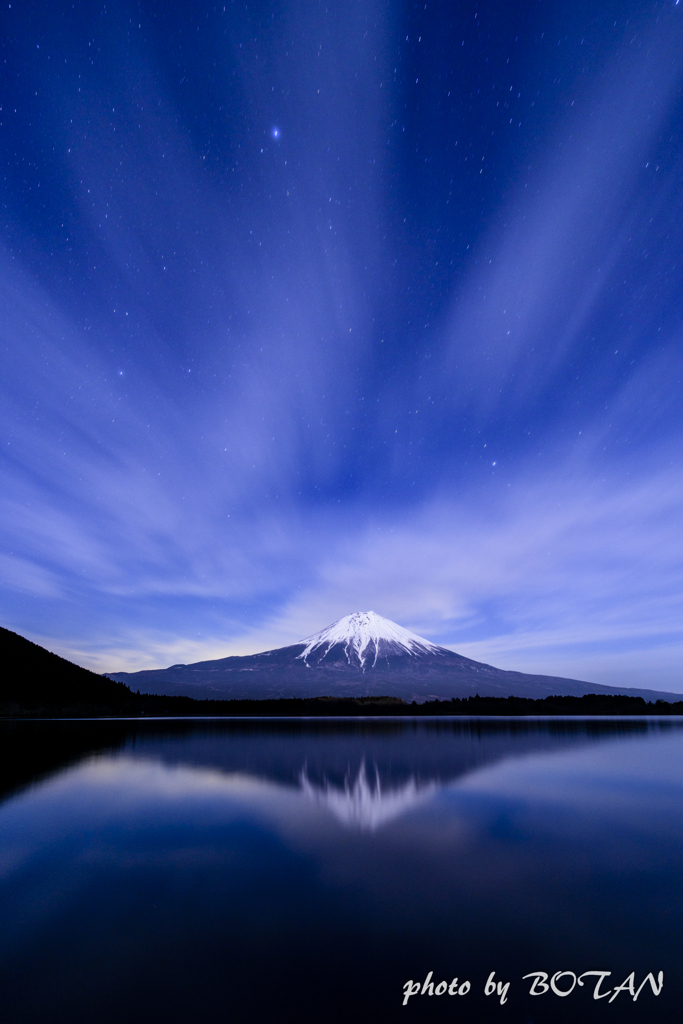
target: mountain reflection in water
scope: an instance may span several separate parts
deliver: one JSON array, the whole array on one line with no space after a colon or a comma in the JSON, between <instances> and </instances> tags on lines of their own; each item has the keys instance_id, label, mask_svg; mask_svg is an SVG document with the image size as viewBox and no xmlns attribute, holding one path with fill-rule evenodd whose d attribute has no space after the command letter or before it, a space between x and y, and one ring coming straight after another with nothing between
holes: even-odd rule
<instances>
[{"instance_id":1,"label":"mountain reflection in water","mask_svg":"<svg viewBox=\"0 0 683 1024\"><path fill-rule=\"evenodd\" d=\"M347 778L342 788L327 781L322 785L316 785L309 780L305 768L301 770L300 779L303 794L318 805L328 808L343 825L365 831L373 831L428 800L439 786L436 782L419 783L413 776L404 783L394 787L383 787L378 770L375 764L374 781L369 781L364 759L354 781Z\"/></svg>"},{"instance_id":2,"label":"mountain reflection in water","mask_svg":"<svg viewBox=\"0 0 683 1024\"><path fill-rule=\"evenodd\" d=\"M4 1020L16 1024L224 1023L373 1021L453 1021L506 1024L604 1024L606 1002L593 1002L590 986L565 997L531 998L522 976L530 971L610 971L607 989L636 971L638 985L649 971L665 972L663 995L644 994L635 1005L627 992L608 1008L612 1024L673 1023L680 1019L683 897L683 721L671 718L595 720L303 720L0 722L3 800L0 806L0 987ZM457 976L472 983L466 1000L416 998L402 1008L403 985L432 973L437 984ZM490 971L512 986L505 1007L484 996Z\"/></svg>"},{"instance_id":3,"label":"mountain reflection in water","mask_svg":"<svg viewBox=\"0 0 683 1024\"><path fill-rule=\"evenodd\" d=\"M300 785L303 763L309 784L319 790L335 786L343 790L364 761L373 765L385 789L402 789L412 781L419 790L427 783L458 778L484 766L533 753L606 742L611 739L674 730L682 726L678 719L617 718L571 719L553 718L467 718L400 720L376 719L178 719L0 721L0 800L88 757L107 754L158 759L164 763L207 767L228 773L245 772L288 785Z\"/></svg>"}]
</instances>

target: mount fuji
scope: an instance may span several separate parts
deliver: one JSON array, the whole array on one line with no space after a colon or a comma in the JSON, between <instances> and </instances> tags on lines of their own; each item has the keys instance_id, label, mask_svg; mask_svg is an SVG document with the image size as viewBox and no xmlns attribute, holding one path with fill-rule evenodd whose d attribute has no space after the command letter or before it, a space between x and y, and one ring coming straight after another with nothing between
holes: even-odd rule
<instances>
[{"instance_id":1,"label":"mount fuji","mask_svg":"<svg viewBox=\"0 0 683 1024\"><path fill-rule=\"evenodd\" d=\"M148 694L180 695L213 699L256 699L327 696L340 697L391 695L411 702L472 696L513 696L541 698L551 695L618 694L641 696L648 700L676 700L678 695L646 689L617 688L570 679L508 671L469 659L436 645L372 611L347 615L319 632L291 646L247 656L235 656L187 665L177 664L166 669L108 673L108 677Z\"/></svg>"}]
</instances>

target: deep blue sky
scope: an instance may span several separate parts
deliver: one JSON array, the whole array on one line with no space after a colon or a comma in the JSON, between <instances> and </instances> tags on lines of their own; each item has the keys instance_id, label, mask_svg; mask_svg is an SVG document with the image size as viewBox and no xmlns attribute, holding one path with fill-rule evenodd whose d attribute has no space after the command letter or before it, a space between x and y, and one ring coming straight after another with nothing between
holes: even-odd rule
<instances>
[{"instance_id":1,"label":"deep blue sky","mask_svg":"<svg viewBox=\"0 0 683 1024\"><path fill-rule=\"evenodd\" d=\"M0 448L2 452L0 622L99 671L157 666L289 644L354 610L374 610L464 654L508 668L551 672L609 683L683 690L682 333L683 322L683 3L576 2L326 3L13 2L2 9L0 164L2 179Z\"/></svg>"}]
</instances>

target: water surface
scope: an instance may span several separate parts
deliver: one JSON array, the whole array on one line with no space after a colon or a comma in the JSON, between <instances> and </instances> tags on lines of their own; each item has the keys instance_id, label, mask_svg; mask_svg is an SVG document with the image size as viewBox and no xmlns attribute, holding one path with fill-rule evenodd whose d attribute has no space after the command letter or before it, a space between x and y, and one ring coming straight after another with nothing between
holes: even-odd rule
<instances>
[{"instance_id":1,"label":"water surface","mask_svg":"<svg viewBox=\"0 0 683 1024\"><path fill-rule=\"evenodd\" d=\"M683 890L683 719L491 719L444 720L265 720L0 723L2 771L0 814L0 978L3 1020L9 1022L117 1022L368 1021L676 1021L680 1018ZM566 995L529 995L528 972L544 972L560 991L572 987L575 974L608 971L595 1000L595 975ZM665 984L658 997L647 981L635 1003L628 989L614 993L633 971L634 992L651 971L657 989L660 970ZM484 995L491 971L508 991ZM427 988L402 1005L407 981ZM429 985L449 985L444 995L429 995Z\"/></svg>"}]
</instances>

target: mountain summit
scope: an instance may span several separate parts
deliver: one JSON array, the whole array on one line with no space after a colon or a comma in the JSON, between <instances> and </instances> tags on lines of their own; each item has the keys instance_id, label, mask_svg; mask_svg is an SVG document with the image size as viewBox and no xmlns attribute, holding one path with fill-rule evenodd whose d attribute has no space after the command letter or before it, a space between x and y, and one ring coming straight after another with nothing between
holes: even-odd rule
<instances>
[{"instance_id":1,"label":"mountain summit","mask_svg":"<svg viewBox=\"0 0 683 1024\"><path fill-rule=\"evenodd\" d=\"M417 657L448 652L374 612L375 611L351 613L303 641L305 648L297 657L307 665L330 663L343 656L349 664L360 669L375 668L390 656L412 656Z\"/></svg>"},{"instance_id":2,"label":"mountain summit","mask_svg":"<svg viewBox=\"0 0 683 1024\"><path fill-rule=\"evenodd\" d=\"M109 673L109 677L148 694L182 695L214 699L262 699L286 697L352 697L387 695L418 701L474 696L513 696L543 698L550 695L621 694L643 697L647 700L674 700L676 695L651 690L608 687L570 679L506 671L467 658L432 643L370 610L347 615L306 639L290 646L244 657L232 657L157 670Z\"/></svg>"}]
</instances>

